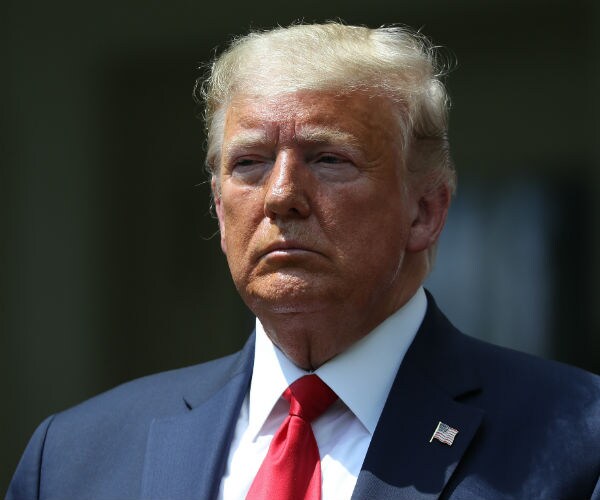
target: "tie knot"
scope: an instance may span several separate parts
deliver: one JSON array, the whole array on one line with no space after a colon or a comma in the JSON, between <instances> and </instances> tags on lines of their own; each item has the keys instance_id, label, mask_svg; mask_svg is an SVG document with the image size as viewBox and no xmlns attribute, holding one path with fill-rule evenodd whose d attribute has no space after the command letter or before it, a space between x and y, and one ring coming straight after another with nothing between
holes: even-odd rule
<instances>
[{"instance_id":1,"label":"tie knot","mask_svg":"<svg viewBox=\"0 0 600 500\"><path fill-rule=\"evenodd\" d=\"M290 407L289 414L298 416L309 422L311 422L325 412L330 405L338 398L334 391L328 386L315 374L311 374L302 377L293 383L285 390L283 395L290 403Z\"/></svg>"}]
</instances>

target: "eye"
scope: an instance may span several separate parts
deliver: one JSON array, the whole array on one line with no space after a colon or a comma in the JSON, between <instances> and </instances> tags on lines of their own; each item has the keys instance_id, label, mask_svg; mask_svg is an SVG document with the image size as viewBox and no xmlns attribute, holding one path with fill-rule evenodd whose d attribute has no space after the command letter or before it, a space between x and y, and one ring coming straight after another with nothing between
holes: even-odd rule
<instances>
[{"instance_id":1,"label":"eye","mask_svg":"<svg viewBox=\"0 0 600 500\"><path fill-rule=\"evenodd\" d=\"M317 157L316 161L319 163L334 164L348 163L348 160L342 157L338 156L334 154L322 154Z\"/></svg>"},{"instance_id":2,"label":"eye","mask_svg":"<svg viewBox=\"0 0 600 500\"><path fill-rule=\"evenodd\" d=\"M313 169L319 179L329 182L347 182L355 179L359 173L359 171L355 163L345 155L334 153L324 152L316 155L312 161Z\"/></svg>"},{"instance_id":3,"label":"eye","mask_svg":"<svg viewBox=\"0 0 600 500\"><path fill-rule=\"evenodd\" d=\"M232 161L231 167L232 173L238 172L242 172L246 171L251 170L265 164L266 162L264 159L256 157L240 157Z\"/></svg>"},{"instance_id":4,"label":"eye","mask_svg":"<svg viewBox=\"0 0 600 500\"><path fill-rule=\"evenodd\" d=\"M240 157L232 161L230 169L232 178L245 184L254 184L260 182L269 167L270 163L266 158L250 156L248 157Z\"/></svg>"},{"instance_id":5,"label":"eye","mask_svg":"<svg viewBox=\"0 0 600 500\"><path fill-rule=\"evenodd\" d=\"M240 168L249 167L256 164L259 160L248 158L244 158L235 162L234 167L235 168Z\"/></svg>"}]
</instances>

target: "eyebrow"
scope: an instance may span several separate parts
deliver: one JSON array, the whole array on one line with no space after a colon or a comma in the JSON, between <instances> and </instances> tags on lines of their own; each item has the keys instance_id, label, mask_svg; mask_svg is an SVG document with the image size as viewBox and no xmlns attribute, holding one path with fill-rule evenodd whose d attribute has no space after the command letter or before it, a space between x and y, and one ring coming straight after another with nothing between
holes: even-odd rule
<instances>
[{"instance_id":1,"label":"eyebrow","mask_svg":"<svg viewBox=\"0 0 600 500\"><path fill-rule=\"evenodd\" d=\"M334 146L337 150L354 157L362 157L362 151L361 144L353 134L328 126L310 125L306 125L301 127L296 136L297 142L304 143L328 146Z\"/></svg>"},{"instance_id":2,"label":"eyebrow","mask_svg":"<svg viewBox=\"0 0 600 500\"><path fill-rule=\"evenodd\" d=\"M307 124L302 126L297 132L295 136L295 141L300 144L331 145L344 152L351 155L361 155L361 150L360 143L354 135L339 129L327 126L311 125ZM259 146L266 146L271 142L268 137L266 132L260 128L243 130L237 133L228 141L223 151L223 158L229 158L235 155L237 151Z\"/></svg>"},{"instance_id":3,"label":"eyebrow","mask_svg":"<svg viewBox=\"0 0 600 500\"><path fill-rule=\"evenodd\" d=\"M259 129L250 129L248 130L241 131L231 138L227 143L223 150L222 156L225 158L230 157L234 151L264 144L268 141L265 132Z\"/></svg>"},{"instance_id":4,"label":"eyebrow","mask_svg":"<svg viewBox=\"0 0 600 500\"><path fill-rule=\"evenodd\" d=\"M296 135L298 141L303 142L338 145L345 144L355 147L359 145L355 137L349 133L335 128L315 125L306 125L301 127L301 128Z\"/></svg>"}]
</instances>

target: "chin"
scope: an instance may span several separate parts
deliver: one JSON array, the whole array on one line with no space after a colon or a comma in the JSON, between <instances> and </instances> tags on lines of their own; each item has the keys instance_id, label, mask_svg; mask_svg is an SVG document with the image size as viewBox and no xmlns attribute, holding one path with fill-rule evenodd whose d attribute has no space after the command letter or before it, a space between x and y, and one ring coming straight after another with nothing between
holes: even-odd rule
<instances>
[{"instance_id":1,"label":"chin","mask_svg":"<svg viewBox=\"0 0 600 500\"><path fill-rule=\"evenodd\" d=\"M312 275L310 280L305 276L301 276L296 273L291 274L285 273L277 273L277 275L264 277L246 288L246 293L242 293L246 303L255 314L267 312L282 314L311 313L322 311L327 308L327 297L331 297L331 293L327 293L327 287Z\"/></svg>"}]
</instances>

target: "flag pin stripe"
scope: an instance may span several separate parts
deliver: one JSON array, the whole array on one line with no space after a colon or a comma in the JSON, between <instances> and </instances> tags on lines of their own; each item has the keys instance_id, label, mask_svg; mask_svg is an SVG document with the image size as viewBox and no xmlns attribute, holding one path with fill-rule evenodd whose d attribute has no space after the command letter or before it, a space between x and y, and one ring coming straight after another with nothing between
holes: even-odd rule
<instances>
[{"instance_id":1,"label":"flag pin stripe","mask_svg":"<svg viewBox=\"0 0 600 500\"><path fill-rule=\"evenodd\" d=\"M458 430L440 421L437 426L432 436L431 435L430 443L435 439L449 446L453 444L454 439L458 433Z\"/></svg>"}]
</instances>

